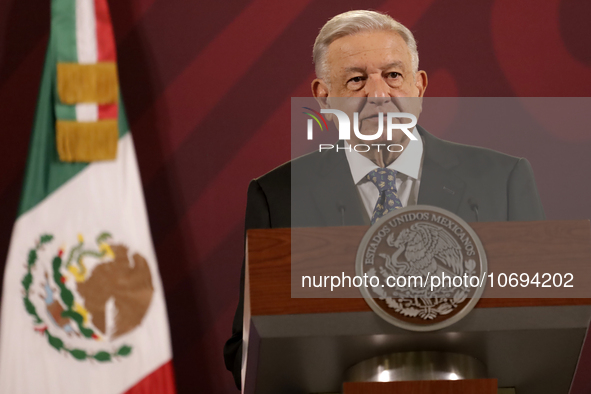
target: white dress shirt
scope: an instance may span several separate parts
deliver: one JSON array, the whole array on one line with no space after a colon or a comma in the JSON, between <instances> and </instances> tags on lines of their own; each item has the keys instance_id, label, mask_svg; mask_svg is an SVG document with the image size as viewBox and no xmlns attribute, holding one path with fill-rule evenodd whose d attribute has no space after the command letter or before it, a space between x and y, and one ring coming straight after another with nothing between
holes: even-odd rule
<instances>
[{"instance_id":1,"label":"white dress shirt","mask_svg":"<svg viewBox=\"0 0 591 394\"><path fill-rule=\"evenodd\" d=\"M419 191L423 157L423 141L415 127L412 134L418 139L414 141L410 140L407 146L396 160L387 167L397 172L396 179L397 194L401 202L403 207L417 204ZM379 167L369 159L361 154L349 148L349 144L345 140L345 153L352 175L369 218L371 218L376 204L379 197L379 189L365 176L371 171Z\"/></svg>"}]
</instances>

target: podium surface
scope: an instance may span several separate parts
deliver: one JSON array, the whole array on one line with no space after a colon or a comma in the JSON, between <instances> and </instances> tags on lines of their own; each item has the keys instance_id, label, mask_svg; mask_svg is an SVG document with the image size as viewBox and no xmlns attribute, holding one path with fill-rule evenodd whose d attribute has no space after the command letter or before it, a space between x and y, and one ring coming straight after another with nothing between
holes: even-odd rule
<instances>
[{"instance_id":1,"label":"podium surface","mask_svg":"<svg viewBox=\"0 0 591 394\"><path fill-rule=\"evenodd\" d=\"M292 260L306 254L306 250L292 251L292 241L298 244L297 237L316 239L309 247L320 248L319 260L330 262L330 258L349 262L352 275L357 247L368 227L353 227L294 229L250 230L247 239L247 267L245 293L245 376L245 393L341 393L345 369L362 360L386 353L425 350L461 353L475 357L487 365L489 377L498 379L499 387L516 387L518 394L543 393L568 393L591 314L591 299L483 298L465 318L451 326L438 331L422 333L411 332L392 326L374 314L363 298L291 298ZM591 238L589 221L547 221L541 222L472 223L486 250L490 271L497 271L507 264L533 264L537 261L558 264L591 264Z\"/></svg>"}]
</instances>

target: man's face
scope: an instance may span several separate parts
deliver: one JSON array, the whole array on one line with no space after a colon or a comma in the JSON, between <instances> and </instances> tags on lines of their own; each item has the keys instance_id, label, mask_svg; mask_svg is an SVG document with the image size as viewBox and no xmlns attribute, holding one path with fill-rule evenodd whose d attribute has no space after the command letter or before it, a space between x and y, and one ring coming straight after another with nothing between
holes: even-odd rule
<instances>
[{"instance_id":1,"label":"man's face","mask_svg":"<svg viewBox=\"0 0 591 394\"><path fill-rule=\"evenodd\" d=\"M326 62L328 70L328 81L317 79L312 84L313 93L325 108L340 109L348 114L353 125L353 112L359 112L359 130L361 134L374 134L379 127L377 112L410 112L418 118L421 108L419 97L423 96L427 83L426 73L422 70L414 74L413 70L410 51L401 36L395 32L377 31L357 34L340 38L331 43L326 54ZM406 138L401 130L395 130L391 143L399 143ZM371 143L386 143L385 123L387 117L384 115L384 131L380 139ZM352 132L352 143L365 143L368 141L359 141ZM407 123L410 119L403 119L401 123ZM404 99L412 96L415 99Z\"/></svg>"}]
</instances>

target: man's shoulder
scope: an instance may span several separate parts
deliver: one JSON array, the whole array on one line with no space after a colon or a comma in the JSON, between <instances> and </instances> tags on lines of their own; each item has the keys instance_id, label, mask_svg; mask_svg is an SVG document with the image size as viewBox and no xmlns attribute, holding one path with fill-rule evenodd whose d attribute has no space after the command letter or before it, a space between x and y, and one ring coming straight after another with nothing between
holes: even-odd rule
<instances>
[{"instance_id":1,"label":"man's shoulder","mask_svg":"<svg viewBox=\"0 0 591 394\"><path fill-rule=\"evenodd\" d=\"M521 159L521 158L487 148L469 145L448 141L434 136L423 130L422 134L425 138L425 158L435 161L447 167L462 167L469 171L474 171L493 170L507 172L512 170Z\"/></svg>"},{"instance_id":2,"label":"man's shoulder","mask_svg":"<svg viewBox=\"0 0 591 394\"><path fill-rule=\"evenodd\" d=\"M429 169L428 174L425 181L437 185L439 179L444 178L461 190L466 197L471 196L480 202L480 219L484 221L526 220L541 220L545 218L543 207L538 193L532 168L526 159L513 156L490 149L460 144L439 139L427 133L425 137L425 157L423 170ZM468 208L464 205L462 209L466 212Z\"/></svg>"},{"instance_id":3,"label":"man's shoulder","mask_svg":"<svg viewBox=\"0 0 591 394\"><path fill-rule=\"evenodd\" d=\"M262 188L290 187L292 181L296 181L292 178L294 167L298 173L305 173L309 176L313 175L316 171L307 171L307 169L320 169L324 160L326 160L327 153L315 151L291 160L256 178L256 181L260 184Z\"/></svg>"},{"instance_id":4,"label":"man's shoulder","mask_svg":"<svg viewBox=\"0 0 591 394\"><path fill-rule=\"evenodd\" d=\"M250 188L258 190L258 197L263 197L268 211L270 227L290 227L291 223L292 200L295 199L299 205L309 207L313 206L312 195L311 191L318 185L317 167L322 160L323 154L315 152L303 156L285 163L254 180ZM317 225L317 219L314 212L306 210L303 215L313 215L303 221L312 225Z\"/></svg>"}]
</instances>

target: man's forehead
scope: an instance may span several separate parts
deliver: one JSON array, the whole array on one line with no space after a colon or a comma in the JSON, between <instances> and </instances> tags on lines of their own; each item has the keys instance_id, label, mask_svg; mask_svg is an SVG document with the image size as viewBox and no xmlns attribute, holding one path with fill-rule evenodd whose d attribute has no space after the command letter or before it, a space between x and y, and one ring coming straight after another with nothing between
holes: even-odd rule
<instances>
[{"instance_id":1,"label":"man's forehead","mask_svg":"<svg viewBox=\"0 0 591 394\"><path fill-rule=\"evenodd\" d=\"M348 69L360 68L363 69L367 67L369 62L372 67L385 68L394 65L402 66L411 61L410 52L405 42L399 34L395 32L383 31L360 33L343 37L336 40L329 45L327 57L328 62L343 70Z\"/></svg>"},{"instance_id":2,"label":"man's forehead","mask_svg":"<svg viewBox=\"0 0 591 394\"><path fill-rule=\"evenodd\" d=\"M345 65L341 66L341 70L347 73L358 72L364 72L368 71L368 68L373 67L377 68L381 70L394 69L405 69L405 65L403 61L398 61L388 62L388 59L384 59L384 61L376 64L371 64L369 65L365 64L360 66L352 65Z\"/></svg>"}]
</instances>

